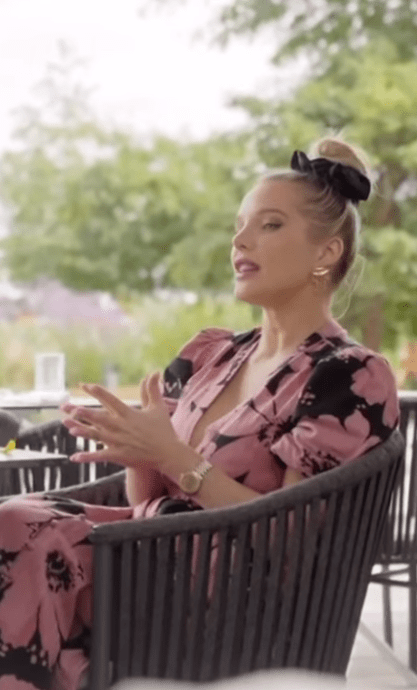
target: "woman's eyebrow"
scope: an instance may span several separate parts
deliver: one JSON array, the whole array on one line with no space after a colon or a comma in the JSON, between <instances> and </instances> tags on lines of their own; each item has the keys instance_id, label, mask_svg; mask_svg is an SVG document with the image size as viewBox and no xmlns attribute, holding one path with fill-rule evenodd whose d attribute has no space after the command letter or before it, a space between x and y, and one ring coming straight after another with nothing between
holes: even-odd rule
<instances>
[{"instance_id":1,"label":"woman's eyebrow","mask_svg":"<svg viewBox=\"0 0 417 690\"><path fill-rule=\"evenodd\" d=\"M256 215L261 215L265 213L278 213L286 217L287 218L289 217L287 213L280 209L276 208L264 208L264 209L257 210ZM236 223L239 223L243 221L243 216L239 214L236 218Z\"/></svg>"},{"instance_id":2,"label":"woman's eyebrow","mask_svg":"<svg viewBox=\"0 0 417 690\"><path fill-rule=\"evenodd\" d=\"M286 217L288 217L288 214L282 210L277 208L263 208L265 209L261 209L256 213L260 214L265 213L278 213L285 216Z\"/></svg>"}]
</instances>

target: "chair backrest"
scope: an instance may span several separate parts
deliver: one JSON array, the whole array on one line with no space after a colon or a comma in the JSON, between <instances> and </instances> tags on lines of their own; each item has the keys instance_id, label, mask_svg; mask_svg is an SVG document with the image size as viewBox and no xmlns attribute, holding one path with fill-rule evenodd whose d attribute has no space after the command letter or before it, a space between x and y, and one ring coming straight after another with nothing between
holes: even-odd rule
<instances>
[{"instance_id":1,"label":"chair backrest","mask_svg":"<svg viewBox=\"0 0 417 690\"><path fill-rule=\"evenodd\" d=\"M403 455L403 437L396 431L388 440L362 458L297 484L237 506L97 526L90 537L94 545L94 612L89 690L103 690L122 678L142 676L199 681L209 681L259 669L293 667L344 674L349 660L373 562L377 551L392 491Z\"/></svg>"},{"instance_id":2,"label":"chair backrest","mask_svg":"<svg viewBox=\"0 0 417 690\"><path fill-rule=\"evenodd\" d=\"M129 505L127 499L125 487L126 481L126 471L119 469L119 472L101 478L93 482L87 482L67 487L49 492L52 496L72 499L95 505L120 507Z\"/></svg>"},{"instance_id":3,"label":"chair backrest","mask_svg":"<svg viewBox=\"0 0 417 690\"><path fill-rule=\"evenodd\" d=\"M19 429L20 424L20 420L12 413L6 410L0 409L0 446L5 446L10 440L15 439Z\"/></svg>"},{"instance_id":4,"label":"chair backrest","mask_svg":"<svg viewBox=\"0 0 417 690\"><path fill-rule=\"evenodd\" d=\"M399 392L400 400L400 428L405 441L404 460L398 475L398 480L392 496L386 526L381 544L381 552L377 560L382 563L389 563L396 560L401 561L407 561L416 551L417 523L417 392L407 391Z\"/></svg>"},{"instance_id":5,"label":"chair backrest","mask_svg":"<svg viewBox=\"0 0 417 690\"><path fill-rule=\"evenodd\" d=\"M60 478L62 473L70 463L67 458L57 454L45 457L40 453L32 458L20 458L12 457L0 460L0 502L11 496L53 490L60 484Z\"/></svg>"},{"instance_id":6,"label":"chair backrest","mask_svg":"<svg viewBox=\"0 0 417 690\"><path fill-rule=\"evenodd\" d=\"M95 450L98 445L92 440L79 438L72 436L67 428L63 425L61 420L58 419L42 423L20 433L16 440L17 447L63 454L68 457L78 450ZM79 464L65 463L57 475L57 480L54 486L50 484L48 488L68 487L108 476L120 471L120 466L110 463Z\"/></svg>"},{"instance_id":7,"label":"chair backrest","mask_svg":"<svg viewBox=\"0 0 417 690\"><path fill-rule=\"evenodd\" d=\"M16 439L17 448L60 454L68 457L75 452L76 444L76 439L70 435L67 428L63 425L61 420L57 419L35 425L19 433ZM84 467L66 462L64 463L55 463L54 470L47 479L46 475L37 478L37 490L53 490L57 488L78 484L86 479ZM20 474L18 466L15 471L16 476ZM45 473L48 465L43 465ZM18 480L13 482L17 487Z\"/></svg>"}]
</instances>

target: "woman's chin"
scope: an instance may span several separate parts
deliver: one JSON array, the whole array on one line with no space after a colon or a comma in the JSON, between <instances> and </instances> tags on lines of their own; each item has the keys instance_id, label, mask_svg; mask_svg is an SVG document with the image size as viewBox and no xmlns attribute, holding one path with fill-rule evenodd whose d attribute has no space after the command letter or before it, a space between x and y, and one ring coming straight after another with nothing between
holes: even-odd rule
<instances>
[{"instance_id":1,"label":"woman's chin","mask_svg":"<svg viewBox=\"0 0 417 690\"><path fill-rule=\"evenodd\" d=\"M246 302L250 304L262 306L262 300L260 300L260 296L256 290L250 289L250 286L240 283L235 283L234 290L234 295L236 300L242 301Z\"/></svg>"}]
</instances>

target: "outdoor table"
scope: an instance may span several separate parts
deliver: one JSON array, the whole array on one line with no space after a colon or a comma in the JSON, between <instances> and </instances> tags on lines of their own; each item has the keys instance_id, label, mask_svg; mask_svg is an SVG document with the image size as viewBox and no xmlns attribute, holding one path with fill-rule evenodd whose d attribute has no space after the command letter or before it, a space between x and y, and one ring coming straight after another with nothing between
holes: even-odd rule
<instances>
[{"instance_id":1,"label":"outdoor table","mask_svg":"<svg viewBox=\"0 0 417 690\"><path fill-rule=\"evenodd\" d=\"M0 496L14 495L55 489L59 488L61 471L67 465L72 465L67 455L26 449L14 449L6 453L0 451Z\"/></svg>"}]
</instances>

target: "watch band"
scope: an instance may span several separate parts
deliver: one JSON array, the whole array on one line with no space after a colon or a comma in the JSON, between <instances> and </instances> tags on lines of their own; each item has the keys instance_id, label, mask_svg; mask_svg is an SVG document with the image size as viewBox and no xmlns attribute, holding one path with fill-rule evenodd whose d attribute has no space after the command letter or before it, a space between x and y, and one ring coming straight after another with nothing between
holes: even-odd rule
<instances>
[{"instance_id":1,"label":"watch band","mask_svg":"<svg viewBox=\"0 0 417 690\"><path fill-rule=\"evenodd\" d=\"M189 495L192 495L198 492L201 487L203 479L213 466L208 460L203 460L192 470L182 473L179 478L178 483L179 488L185 493Z\"/></svg>"},{"instance_id":2,"label":"watch band","mask_svg":"<svg viewBox=\"0 0 417 690\"><path fill-rule=\"evenodd\" d=\"M205 476L213 466L208 460L203 460L193 471L198 473L200 476L202 480Z\"/></svg>"}]
</instances>

